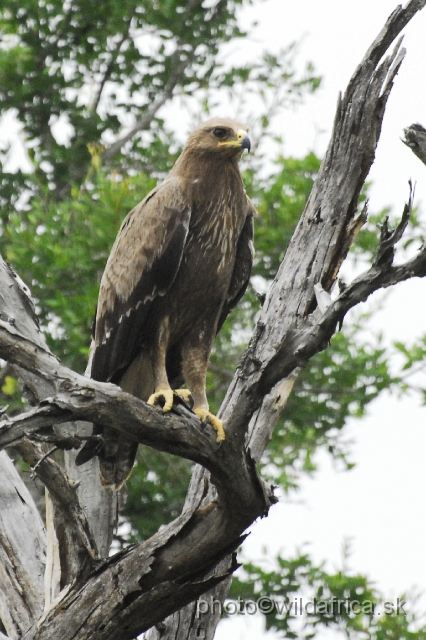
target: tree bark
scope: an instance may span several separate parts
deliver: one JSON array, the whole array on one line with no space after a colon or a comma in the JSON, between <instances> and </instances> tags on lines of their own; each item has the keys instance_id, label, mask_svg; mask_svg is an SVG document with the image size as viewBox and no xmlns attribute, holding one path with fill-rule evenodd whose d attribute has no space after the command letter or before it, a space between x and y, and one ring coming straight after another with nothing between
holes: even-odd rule
<instances>
[{"instance_id":1,"label":"tree bark","mask_svg":"<svg viewBox=\"0 0 426 640\"><path fill-rule=\"evenodd\" d=\"M196 619L196 603L163 622L169 615L220 584L220 598L226 595L226 583L237 566L234 553L243 540L246 528L258 517L264 517L274 500L272 490L260 479L255 467L269 439L272 425L299 369L316 353L325 348L345 313L376 290L415 276L426 276L426 247L405 265L393 266L394 246L402 236L411 210L411 198L395 231L383 225L378 251L372 267L344 290L334 301L329 294L353 239L364 222L366 211L356 212L359 194L374 158L387 100L403 57L398 43L393 53L382 62L381 57L413 15L426 4L426 0L413 0L395 11L357 69L344 96L339 99L331 143L304 212L264 304L256 330L229 389L220 413L226 424L226 441L218 449L212 428L201 429L198 419L182 405L167 415L110 384L99 383L71 371L59 363L41 341L33 310L21 290L20 299L22 323L11 317L17 300L5 300L0 321L0 356L15 364L30 383L39 405L24 414L4 420L0 428L0 448L19 443L21 448L29 447L40 475L52 494L60 556L62 596L37 624L33 613L25 640L117 640L133 640L138 634L156 625L164 638L213 637L218 616L213 613L201 621ZM42 457L37 442L50 443L65 449L80 446L82 434L77 421L98 421L157 449L185 457L198 463L182 515L147 541L109 558L99 552L94 534L95 502L83 499L71 478L51 459ZM11 276L6 267L0 264L0 283ZM74 423L65 432L56 425ZM83 482L87 493L92 478Z\"/></svg>"},{"instance_id":2,"label":"tree bark","mask_svg":"<svg viewBox=\"0 0 426 640\"><path fill-rule=\"evenodd\" d=\"M411 125L404 130L405 138L403 141L413 152L421 161L424 164L426 164L426 129L422 125L417 123Z\"/></svg>"},{"instance_id":3,"label":"tree bark","mask_svg":"<svg viewBox=\"0 0 426 640\"><path fill-rule=\"evenodd\" d=\"M42 614L44 605L44 574L46 557L46 534L39 514L31 496L6 452L0 451L0 616L10 640L18 640L27 631Z\"/></svg>"},{"instance_id":4,"label":"tree bark","mask_svg":"<svg viewBox=\"0 0 426 640\"><path fill-rule=\"evenodd\" d=\"M44 606L44 577L46 558L46 533L35 504L24 483L6 452L2 451L0 457L0 617L9 636L13 640L19 638L41 616ZM33 305L27 295L28 289L17 277L13 270L0 258L0 270L2 274L0 292L0 318L28 335L31 340L37 341L39 333L37 325L37 319ZM53 388L49 383L29 374L32 382L36 382L39 387L51 392ZM40 337L40 344L45 345L44 339Z\"/></svg>"}]
</instances>

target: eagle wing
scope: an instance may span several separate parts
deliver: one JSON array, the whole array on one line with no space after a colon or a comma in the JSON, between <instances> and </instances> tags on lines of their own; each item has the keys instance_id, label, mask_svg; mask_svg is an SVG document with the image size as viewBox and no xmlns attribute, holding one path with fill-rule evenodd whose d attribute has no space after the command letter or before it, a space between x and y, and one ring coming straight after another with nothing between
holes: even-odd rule
<instances>
[{"instance_id":1,"label":"eagle wing","mask_svg":"<svg viewBox=\"0 0 426 640\"><path fill-rule=\"evenodd\" d=\"M128 214L121 227L107 263L100 288L94 336L95 348L93 356L91 375L95 380L117 382L136 355L141 334L150 309L156 298L165 294L173 283L180 265L187 236L191 211L191 206L185 199L179 178L169 178L152 192Z\"/></svg>"},{"instance_id":2,"label":"eagle wing","mask_svg":"<svg viewBox=\"0 0 426 640\"><path fill-rule=\"evenodd\" d=\"M254 238L253 218L256 211L248 198L249 212L238 240L236 256L231 280L226 299L223 306L217 327L218 332L229 314L243 296L247 288L251 272L254 254L253 238Z\"/></svg>"}]
</instances>

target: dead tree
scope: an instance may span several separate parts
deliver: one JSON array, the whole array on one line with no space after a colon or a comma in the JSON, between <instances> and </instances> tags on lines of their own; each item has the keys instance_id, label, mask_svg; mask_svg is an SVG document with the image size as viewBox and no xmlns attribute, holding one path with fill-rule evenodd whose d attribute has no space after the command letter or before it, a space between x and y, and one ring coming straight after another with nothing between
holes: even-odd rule
<instances>
[{"instance_id":1,"label":"dead tree","mask_svg":"<svg viewBox=\"0 0 426 640\"><path fill-rule=\"evenodd\" d=\"M182 405L168 415L127 394L114 385L95 382L64 367L46 347L28 291L7 264L0 262L0 356L14 366L31 396L33 408L11 419L4 415L0 427L0 449L14 445L47 488L47 535L32 499L4 450L0 454L0 616L10 640L130 640L150 628L149 638L212 638L218 621L213 612L199 621L194 616L195 600L210 589L223 599L236 564L235 552L248 526L258 517L264 517L275 500L272 490L255 470L300 369L317 353L325 348L347 312L373 292L410 278L426 276L426 247L402 266L393 264L395 246L405 231L412 205L412 192L396 230L383 223L378 249L371 267L332 299L330 293L353 239L366 220L367 209L357 210L360 192L374 159L387 100L404 56L400 38L389 56L387 50L414 15L425 6L426 0L410 0L405 8L398 6L354 73L344 95L339 98L331 141L315 184L281 266L267 296L255 331L223 402L220 417L225 420L227 439L218 450L212 429L201 430L198 419ZM118 496L100 486L96 460L83 471L72 464L74 454L93 421L116 429L153 448L187 458L197 463L182 514L150 539L107 558ZM53 447L65 449L65 469L56 463L50 454ZM406 142L419 154L417 145L423 145L412 126Z\"/></svg>"}]
</instances>

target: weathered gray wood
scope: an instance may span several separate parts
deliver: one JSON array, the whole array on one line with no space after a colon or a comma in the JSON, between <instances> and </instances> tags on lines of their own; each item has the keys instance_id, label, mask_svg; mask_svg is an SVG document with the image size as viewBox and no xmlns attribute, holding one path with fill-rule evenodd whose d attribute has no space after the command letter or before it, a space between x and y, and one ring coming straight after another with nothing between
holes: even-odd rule
<instances>
[{"instance_id":1,"label":"weathered gray wood","mask_svg":"<svg viewBox=\"0 0 426 640\"><path fill-rule=\"evenodd\" d=\"M59 576L62 572L61 583L72 581L84 568L84 545L78 532L80 520L85 520L83 527L85 533L91 541L89 545L95 558L98 552L102 557L108 557L117 510L117 499L114 493L103 488L99 482L98 461L94 460L80 471L74 465L75 452L65 452L66 466L70 473L69 477L77 484L77 501L74 505L78 512L85 511L75 522L76 527L65 526L64 522L71 523L69 508L56 499L53 503L53 518L47 522L55 525L60 530L59 537L65 542L61 546L61 562L62 568L50 567L51 576ZM55 364L56 359L50 352L40 328L28 287L19 278L10 266L0 258L0 321L6 321L11 328L35 345ZM55 386L47 376L15 365L18 376L24 381L32 403L39 402L55 394ZM28 445L20 451L27 463L34 464L41 454ZM43 482L51 476L52 465L48 461L37 467ZM57 593L61 586L52 584L46 593ZM57 535L53 532L49 532L49 541L54 542ZM57 555L49 549L48 556L51 562ZM52 477L53 483L50 487L55 491L58 485ZM90 424L86 430L91 431ZM32 353L30 348L29 352L30 358ZM66 488L67 481L63 481Z\"/></svg>"},{"instance_id":2,"label":"weathered gray wood","mask_svg":"<svg viewBox=\"0 0 426 640\"><path fill-rule=\"evenodd\" d=\"M45 339L41 331L33 302L28 288L10 266L0 256L0 321L4 320L41 349L49 352ZM31 403L35 403L50 395L54 392L54 387L47 376L38 376L16 365L15 370L25 384L25 391ZM45 588L39 592L40 601L44 607L49 603L50 596L60 590L58 585L51 582L53 578L60 578L60 568L54 564L59 559L54 547L48 547L46 553L49 574L45 576ZM47 538L48 544L54 545L56 538L55 530L48 530L54 526L54 508L52 507L52 518L47 518ZM21 455L25 458L26 451L22 450ZM49 498L47 494L45 502L49 503Z\"/></svg>"},{"instance_id":3,"label":"weathered gray wood","mask_svg":"<svg viewBox=\"0 0 426 640\"><path fill-rule=\"evenodd\" d=\"M405 138L403 141L424 164L426 164L426 129L422 125L417 123L411 125L404 130Z\"/></svg>"},{"instance_id":4,"label":"weathered gray wood","mask_svg":"<svg viewBox=\"0 0 426 640\"><path fill-rule=\"evenodd\" d=\"M18 640L34 623L40 616L43 610L44 576L46 545L46 537L42 521L32 498L9 457L3 450L0 454L0 616L10 640Z\"/></svg>"},{"instance_id":5,"label":"weathered gray wood","mask_svg":"<svg viewBox=\"0 0 426 640\"><path fill-rule=\"evenodd\" d=\"M102 486L100 479L98 458L96 457L81 467L76 467L75 463L76 451L72 450L65 452L65 470L70 479L76 484L78 499L87 516L89 526L99 557L108 558L113 535L113 531L117 523L118 511L118 504L120 504L120 497L118 493ZM77 422L73 429L77 429L79 433L89 435L92 431L91 423Z\"/></svg>"},{"instance_id":6,"label":"weathered gray wood","mask_svg":"<svg viewBox=\"0 0 426 640\"><path fill-rule=\"evenodd\" d=\"M42 448L39 444L25 440L20 448L20 452L25 458L48 490L53 508L53 519L57 538L59 545L59 557L61 570L60 587L63 588L79 576L84 569L91 567L91 561L100 559L97 550L96 545L89 527L86 515L78 499L76 486L61 467L51 458L46 456Z\"/></svg>"},{"instance_id":7,"label":"weathered gray wood","mask_svg":"<svg viewBox=\"0 0 426 640\"><path fill-rule=\"evenodd\" d=\"M79 467L75 466L76 450L65 451L65 468L68 475L77 485L77 494L80 502L87 515L89 526L100 558L108 558L114 532L118 518L118 505L122 503L122 490L118 493L104 487L100 482L99 461L97 456L84 465ZM81 435L90 435L94 429L92 423L79 422L70 426L70 430L62 428L63 433L78 431ZM91 345L85 376L90 378L91 364L93 352L93 345Z\"/></svg>"},{"instance_id":8,"label":"weathered gray wood","mask_svg":"<svg viewBox=\"0 0 426 640\"><path fill-rule=\"evenodd\" d=\"M86 553L97 558L97 538L99 539L103 553L107 558L111 539L113 518L111 512L115 513L116 497L98 485L98 495L94 490L99 483L97 468L89 480L90 492L85 489L85 482L80 482L80 496L87 497L87 506L94 505L93 510L88 509L93 527L93 534L88 520L82 508L81 499L72 499L75 492L53 460L48 459L37 466L38 475L53 492L52 517L46 520L48 526L55 526L57 531L48 531L48 540L51 546L47 551L48 563L44 593L46 599L45 606L59 593L61 586L72 581L84 570ZM28 289L15 273L11 267L1 260L0 265L0 320L5 322L17 332L24 336L55 361L40 330L34 307ZM25 384L32 402L39 402L55 393L55 387L47 377L17 366L16 371ZM19 448L21 454L29 465L35 465L41 458L45 450L27 443ZM107 514L100 512L105 503L114 505ZM60 538L60 554L57 553L57 538ZM40 601L43 602L43 590L40 590ZM55 561L60 562L60 566L55 566ZM53 579L58 580L58 584L52 583ZM46 497L48 508L50 498ZM66 497L67 490L71 502Z\"/></svg>"},{"instance_id":9,"label":"weathered gray wood","mask_svg":"<svg viewBox=\"0 0 426 640\"><path fill-rule=\"evenodd\" d=\"M22 335L42 349L49 351L44 336L40 330L38 318L36 314L34 305L28 288L10 266L0 257L0 321L5 321ZM54 388L48 377L34 376L26 368L22 372L18 370L24 377L24 381L28 386L28 392L32 394L34 401L38 401L54 393Z\"/></svg>"},{"instance_id":10,"label":"weathered gray wood","mask_svg":"<svg viewBox=\"0 0 426 640\"><path fill-rule=\"evenodd\" d=\"M46 564L44 578L44 611L48 610L53 606L53 602L59 597L60 591L61 576L60 555L59 542L56 533L54 523L54 507L47 488L45 490L45 516L47 539L47 543Z\"/></svg>"},{"instance_id":11,"label":"weathered gray wood","mask_svg":"<svg viewBox=\"0 0 426 640\"><path fill-rule=\"evenodd\" d=\"M46 536L42 522L34 502L23 482L6 453L2 451L0 455L0 617L11 639L15 640L39 618L44 606L44 575L46 548ZM26 333L34 341L38 340L38 320L31 300L27 295L27 289L14 272L0 257L0 271L2 275L0 291L0 317ZM40 385L51 391L54 387L47 381L40 380Z\"/></svg>"},{"instance_id":12,"label":"weathered gray wood","mask_svg":"<svg viewBox=\"0 0 426 640\"><path fill-rule=\"evenodd\" d=\"M202 578L199 570L212 562L216 564L226 547L237 548L241 541L238 532L246 521L247 514L234 512L232 517L216 504L212 505L194 515L188 512L162 530L145 543L124 553L118 558L112 559L102 567L78 590L73 590L60 602L60 613L53 611L37 629L33 628L24 636L25 640L34 639L59 638L87 639L95 637L99 640L117 638L129 640L145 629L160 621L170 610L170 601L187 603L201 591L205 591L227 576L229 571L211 578Z\"/></svg>"},{"instance_id":13,"label":"weathered gray wood","mask_svg":"<svg viewBox=\"0 0 426 640\"><path fill-rule=\"evenodd\" d=\"M276 277L267 295L255 333L244 360L228 391L223 414L229 429L241 430L245 416L279 378L290 374L295 366L304 364L303 360L293 363L295 339L315 321L311 316L316 307L314 285L320 282L326 291L330 291L358 227L357 218L358 197L374 158L386 102L401 61L393 67L399 52L398 46L391 56L379 65L384 48L382 40L369 49L370 53L356 71L344 96L339 100L331 142L306 206ZM382 31L381 38L390 43L389 33ZM394 19L388 25L394 27ZM285 299L285 313L282 307ZM387 74L393 68L392 75Z\"/></svg>"}]
</instances>

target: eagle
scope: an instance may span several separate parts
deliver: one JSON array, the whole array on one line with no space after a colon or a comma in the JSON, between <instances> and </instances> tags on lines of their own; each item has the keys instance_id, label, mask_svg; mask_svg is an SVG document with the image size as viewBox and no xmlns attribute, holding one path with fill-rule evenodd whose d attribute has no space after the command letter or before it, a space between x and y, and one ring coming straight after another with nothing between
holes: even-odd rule
<instances>
[{"instance_id":1,"label":"eagle","mask_svg":"<svg viewBox=\"0 0 426 640\"><path fill-rule=\"evenodd\" d=\"M101 282L96 315L92 351L91 376L95 380L117 384L125 391L151 404L161 404L165 413L172 409L175 393L186 402L193 401L193 411L204 423L209 422L215 429L218 443L226 438L223 423L210 412L206 392L206 373L214 338L228 315L243 295L248 284L253 260L253 220L255 210L245 191L238 164L244 150L250 151L250 142L245 125L228 118L214 118L195 129L167 178L147 195L124 219L109 257ZM114 429L95 425L93 433L102 435L101 439L88 440L77 455L76 464L82 464L98 454L103 486L119 489L130 475L139 443Z\"/></svg>"}]
</instances>

